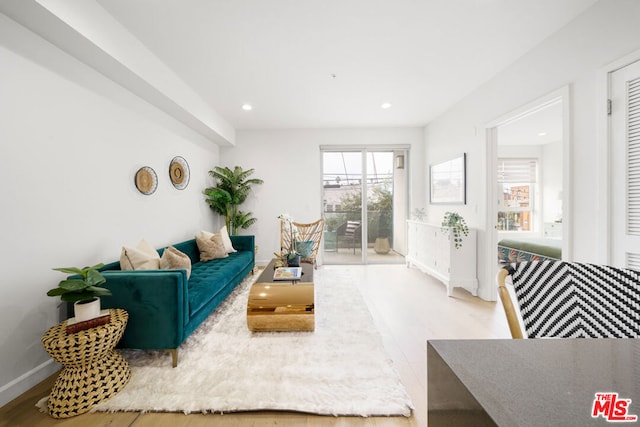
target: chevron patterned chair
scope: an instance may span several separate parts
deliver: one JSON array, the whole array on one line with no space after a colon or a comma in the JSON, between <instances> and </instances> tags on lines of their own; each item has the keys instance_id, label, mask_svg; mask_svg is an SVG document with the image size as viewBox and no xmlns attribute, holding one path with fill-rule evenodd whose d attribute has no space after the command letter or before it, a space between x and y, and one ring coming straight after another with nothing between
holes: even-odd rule
<instances>
[{"instance_id":1,"label":"chevron patterned chair","mask_svg":"<svg viewBox=\"0 0 640 427\"><path fill-rule=\"evenodd\" d=\"M498 290L511 332L512 338L543 338L547 337L564 338L640 338L640 272L628 269L616 268L608 266L557 261L534 261L509 264L498 273ZM507 287L507 277L511 277L515 298L515 304Z\"/></svg>"}]
</instances>

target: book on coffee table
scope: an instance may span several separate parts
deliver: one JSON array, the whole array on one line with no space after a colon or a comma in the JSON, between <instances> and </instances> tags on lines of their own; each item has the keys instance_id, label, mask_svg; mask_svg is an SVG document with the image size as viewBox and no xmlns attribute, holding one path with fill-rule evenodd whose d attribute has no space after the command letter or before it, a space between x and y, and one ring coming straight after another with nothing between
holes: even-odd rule
<instances>
[{"instance_id":1,"label":"book on coffee table","mask_svg":"<svg viewBox=\"0 0 640 427\"><path fill-rule=\"evenodd\" d=\"M292 280L299 280L302 275L302 267L279 267L274 270L273 280L285 280L283 281Z\"/></svg>"}]
</instances>

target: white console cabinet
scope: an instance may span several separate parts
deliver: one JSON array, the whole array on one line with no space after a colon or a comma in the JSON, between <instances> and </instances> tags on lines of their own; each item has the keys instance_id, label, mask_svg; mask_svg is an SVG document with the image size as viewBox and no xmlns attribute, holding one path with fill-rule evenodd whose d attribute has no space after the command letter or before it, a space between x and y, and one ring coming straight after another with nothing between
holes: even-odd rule
<instances>
[{"instance_id":1,"label":"white console cabinet","mask_svg":"<svg viewBox=\"0 0 640 427\"><path fill-rule=\"evenodd\" d=\"M451 296L453 287L461 287L469 291L473 296L477 295L478 283L476 271L476 230L470 229L468 236L463 236L462 246L456 250L451 236L443 232L441 226L429 224L417 221L407 220L408 251L405 259L408 266L414 265L422 271L436 278L445 284L448 296Z\"/></svg>"}]
</instances>

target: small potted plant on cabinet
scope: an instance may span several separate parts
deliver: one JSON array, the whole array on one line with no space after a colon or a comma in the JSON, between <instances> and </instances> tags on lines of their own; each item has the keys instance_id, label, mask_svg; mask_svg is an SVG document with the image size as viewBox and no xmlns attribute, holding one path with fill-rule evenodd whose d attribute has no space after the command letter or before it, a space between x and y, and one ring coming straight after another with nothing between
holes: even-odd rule
<instances>
[{"instance_id":1,"label":"small potted plant on cabinet","mask_svg":"<svg viewBox=\"0 0 640 427\"><path fill-rule=\"evenodd\" d=\"M468 236L469 230L463 217L455 212L446 212L443 220L441 224L442 231L447 234L451 233L453 240L455 248L458 249L462 247L463 235Z\"/></svg>"},{"instance_id":2,"label":"small potted plant on cabinet","mask_svg":"<svg viewBox=\"0 0 640 427\"><path fill-rule=\"evenodd\" d=\"M77 275L61 281L57 287L48 291L46 295L54 297L60 296L62 301L74 303L74 311L77 322L93 319L100 316L100 296L107 296L111 295L111 290L99 286L106 282L105 277L98 271L103 265L102 263L90 267L78 268L74 267L54 268L54 270L69 274Z\"/></svg>"}]
</instances>

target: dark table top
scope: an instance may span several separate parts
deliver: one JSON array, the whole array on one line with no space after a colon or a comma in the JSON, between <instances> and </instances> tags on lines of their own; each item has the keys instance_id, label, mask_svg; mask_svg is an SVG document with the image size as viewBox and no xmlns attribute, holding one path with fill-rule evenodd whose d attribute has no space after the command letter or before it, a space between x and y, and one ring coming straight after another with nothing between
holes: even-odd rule
<instances>
[{"instance_id":1,"label":"dark table top","mask_svg":"<svg viewBox=\"0 0 640 427\"><path fill-rule=\"evenodd\" d=\"M618 393L618 399L630 399L627 414L640 416L640 339L526 339L522 340L431 340L427 343L436 351L495 422L500 426L567 426L608 425L607 420L601 415L596 418L591 417L597 393Z\"/></svg>"},{"instance_id":2,"label":"dark table top","mask_svg":"<svg viewBox=\"0 0 640 427\"><path fill-rule=\"evenodd\" d=\"M272 259L261 274L256 282L257 283L276 283L274 284L283 283L291 283L291 281L277 281L273 280L274 266L276 260ZM313 278L314 268L312 264L308 263L300 263L300 267L302 268L302 275L301 279L296 282L305 283L313 283Z\"/></svg>"}]
</instances>

